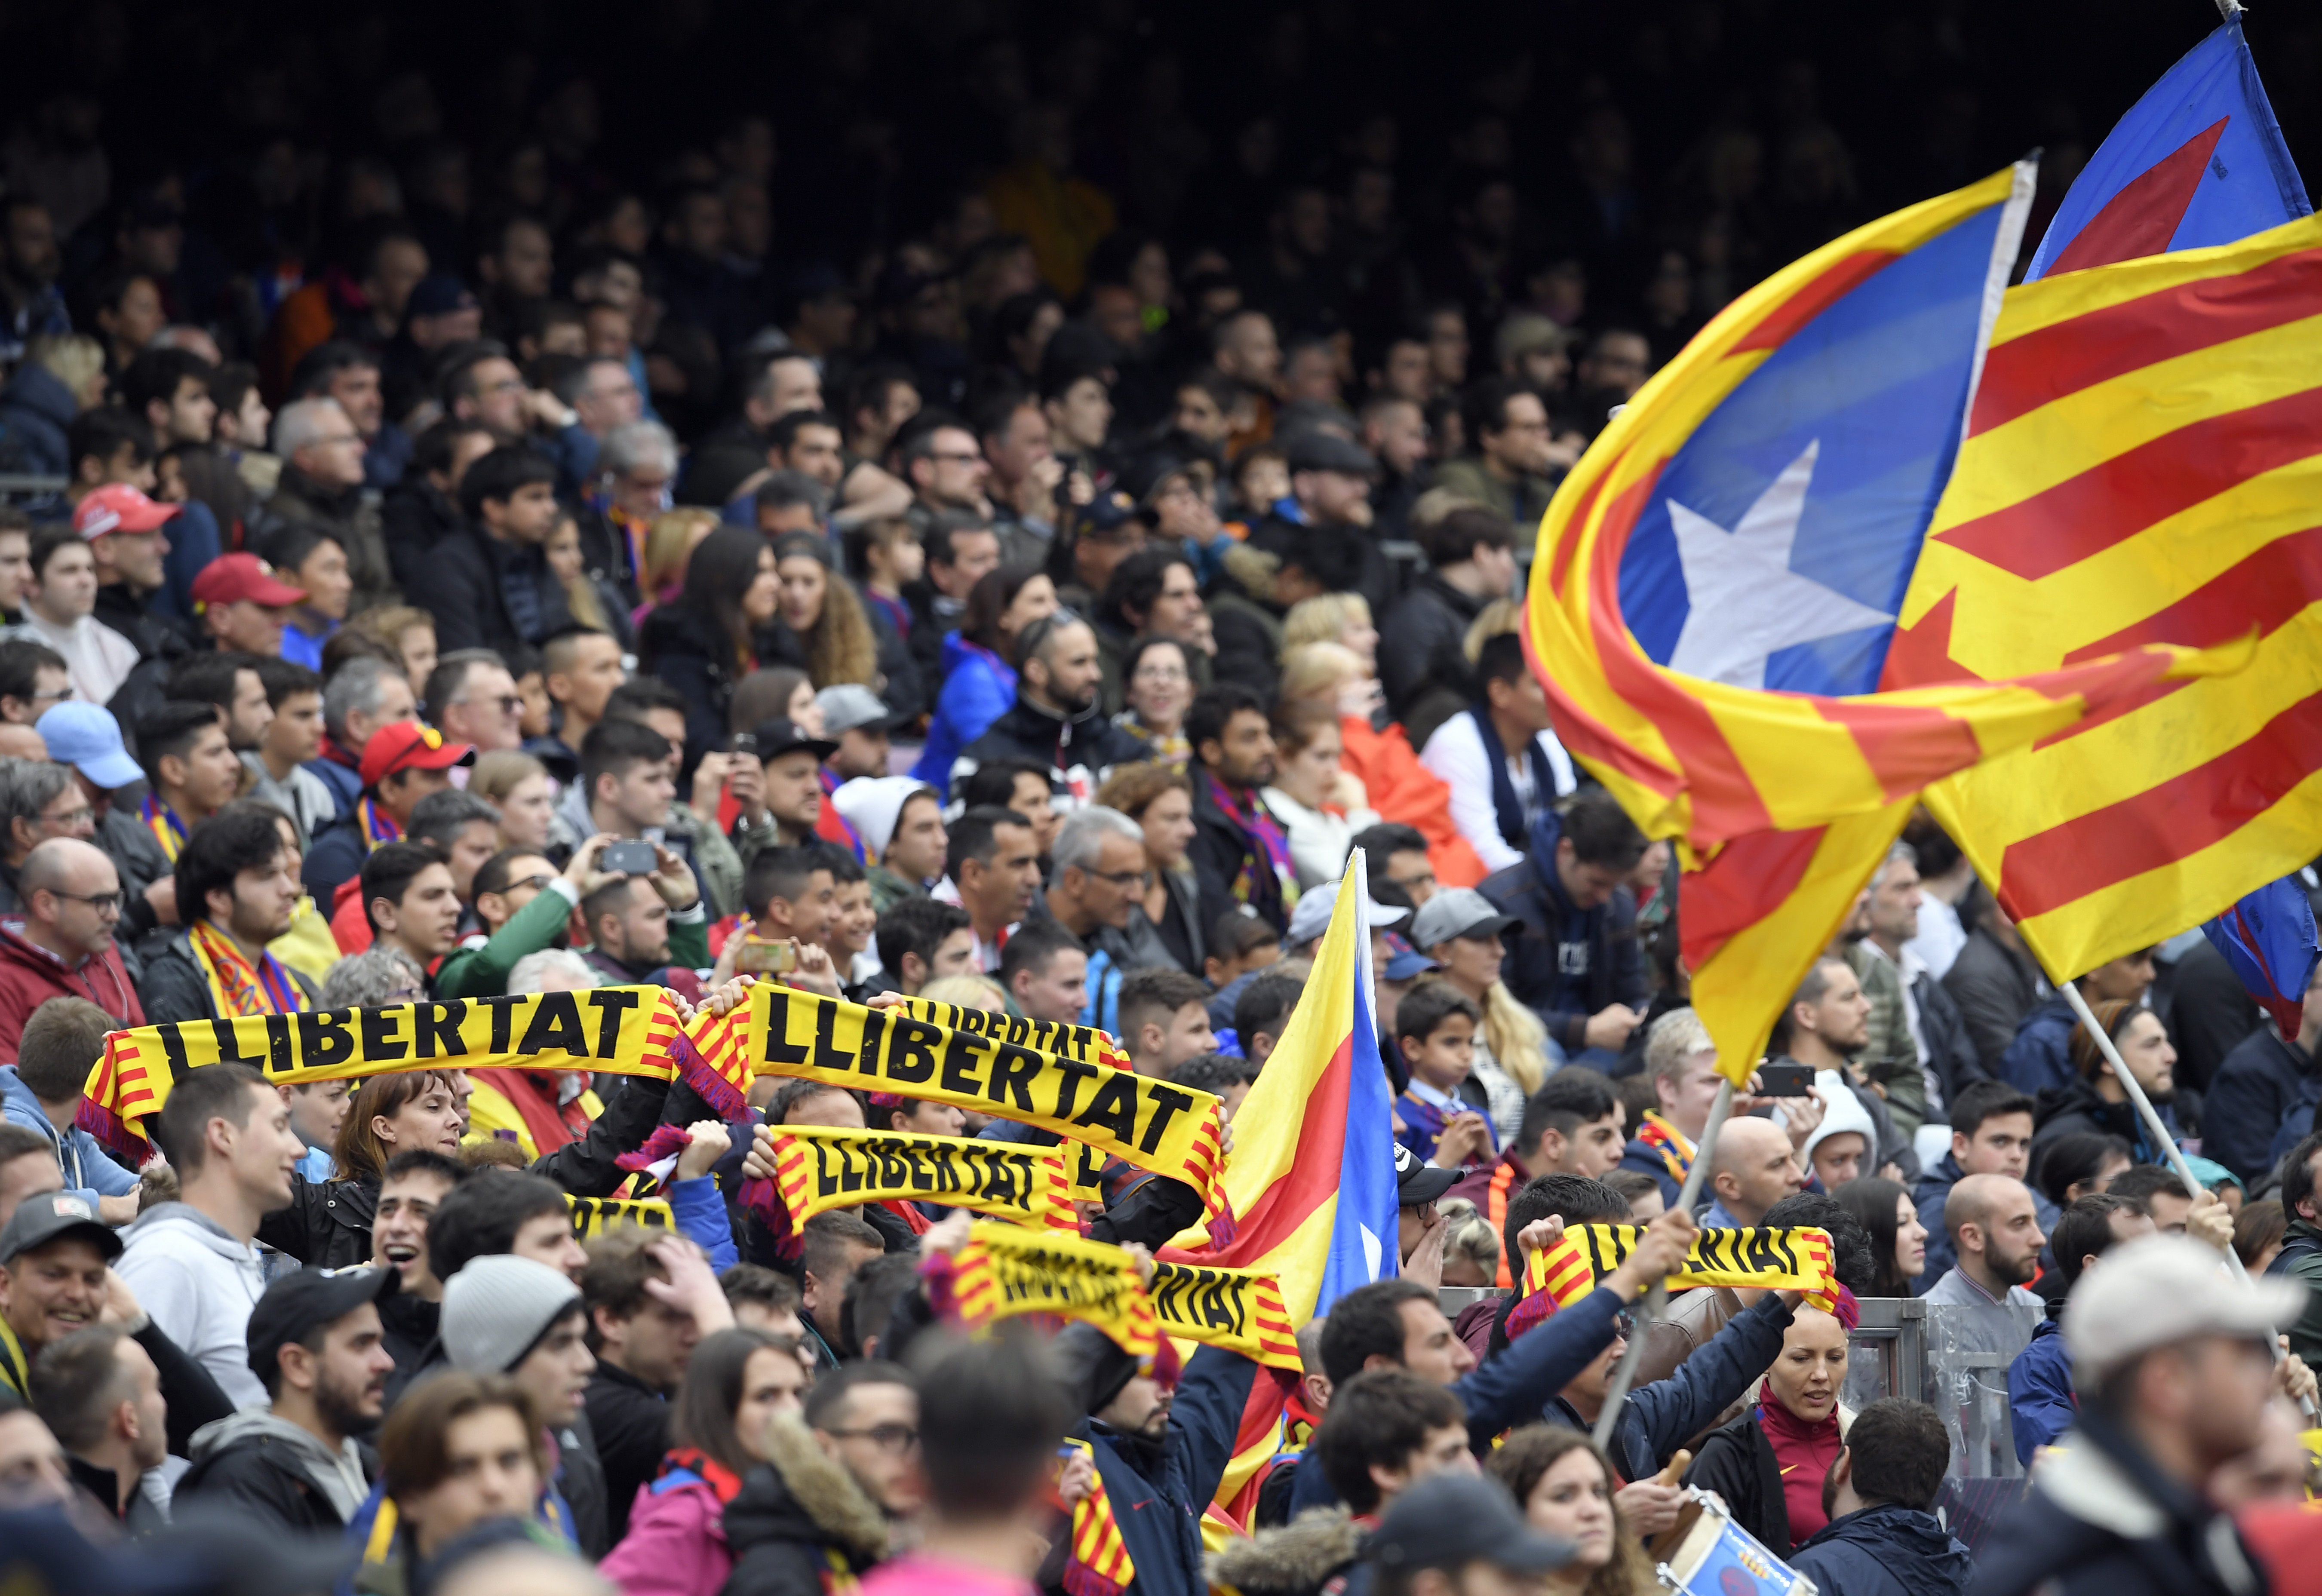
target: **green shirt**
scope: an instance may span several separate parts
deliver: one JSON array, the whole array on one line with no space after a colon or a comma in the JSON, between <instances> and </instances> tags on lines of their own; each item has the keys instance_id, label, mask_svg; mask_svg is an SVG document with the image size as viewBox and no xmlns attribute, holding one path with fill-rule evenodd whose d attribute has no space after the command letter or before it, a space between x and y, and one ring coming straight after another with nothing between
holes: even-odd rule
<instances>
[{"instance_id":1,"label":"green shirt","mask_svg":"<svg viewBox=\"0 0 2322 1596\"><path fill-rule=\"evenodd\" d=\"M480 947L457 949L440 965L434 985L437 996L446 999L506 995L510 971L521 958L553 946L569 924L573 904L563 893L552 887L543 889Z\"/></svg>"}]
</instances>

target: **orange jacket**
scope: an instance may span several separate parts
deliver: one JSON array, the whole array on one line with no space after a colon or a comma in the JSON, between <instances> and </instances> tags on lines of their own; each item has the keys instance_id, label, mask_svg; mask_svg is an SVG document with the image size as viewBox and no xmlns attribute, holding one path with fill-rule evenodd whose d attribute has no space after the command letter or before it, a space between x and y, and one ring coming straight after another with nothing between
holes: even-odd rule
<instances>
[{"instance_id":1,"label":"orange jacket","mask_svg":"<svg viewBox=\"0 0 2322 1596\"><path fill-rule=\"evenodd\" d=\"M1375 732L1366 719L1342 716L1343 765L1363 782L1372 807L1385 820L1415 827L1428 841L1430 856L1440 887L1474 887L1488 873L1479 857L1454 824L1449 811L1448 785L1420 763L1400 725L1390 725L1385 732Z\"/></svg>"}]
</instances>

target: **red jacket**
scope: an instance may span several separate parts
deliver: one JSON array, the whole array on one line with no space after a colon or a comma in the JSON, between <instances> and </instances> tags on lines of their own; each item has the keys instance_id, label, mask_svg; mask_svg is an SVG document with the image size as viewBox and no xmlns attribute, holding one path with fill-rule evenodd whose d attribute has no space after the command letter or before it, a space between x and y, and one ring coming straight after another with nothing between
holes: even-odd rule
<instances>
[{"instance_id":1,"label":"red jacket","mask_svg":"<svg viewBox=\"0 0 2322 1596\"><path fill-rule=\"evenodd\" d=\"M127 974L117 946L109 944L102 954L86 961L78 970L69 970L57 956L23 939L23 918L14 917L0 920L0 1063L16 1062L23 1028L32 1012L50 999L75 996L94 1002L126 1029L145 1024L145 1016L135 990Z\"/></svg>"}]
</instances>

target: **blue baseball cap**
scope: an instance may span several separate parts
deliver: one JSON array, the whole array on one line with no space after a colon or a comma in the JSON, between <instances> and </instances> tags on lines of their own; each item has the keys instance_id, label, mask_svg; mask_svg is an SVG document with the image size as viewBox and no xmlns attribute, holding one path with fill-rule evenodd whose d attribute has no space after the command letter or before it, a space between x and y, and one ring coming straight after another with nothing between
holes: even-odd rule
<instances>
[{"instance_id":1,"label":"blue baseball cap","mask_svg":"<svg viewBox=\"0 0 2322 1596\"><path fill-rule=\"evenodd\" d=\"M98 788L110 791L144 780L144 772L126 752L120 725L112 714L101 706L79 700L67 700L51 707L34 724L56 762L70 764Z\"/></svg>"}]
</instances>

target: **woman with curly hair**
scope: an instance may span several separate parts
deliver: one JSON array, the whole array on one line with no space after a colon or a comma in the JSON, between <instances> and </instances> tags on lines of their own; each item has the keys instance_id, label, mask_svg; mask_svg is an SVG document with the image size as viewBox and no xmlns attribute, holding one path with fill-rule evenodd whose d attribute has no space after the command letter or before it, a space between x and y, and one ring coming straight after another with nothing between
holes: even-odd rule
<instances>
[{"instance_id":1,"label":"woman with curly hair","mask_svg":"<svg viewBox=\"0 0 2322 1596\"><path fill-rule=\"evenodd\" d=\"M1559 1427L1536 1425L1516 1431L1486 1460L1485 1470L1510 1491L1531 1528L1572 1542L1577 1554L1572 1563L1548 1576L1550 1589L1574 1596L1643 1596L1660 1589L1637 1535L1631 1532L1615 1496L1620 1485L1603 1455L1586 1434Z\"/></svg>"},{"instance_id":2,"label":"woman with curly hair","mask_svg":"<svg viewBox=\"0 0 2322 1596\"><path fill-rule=\"evenodd\" d=\"M790 533L775 540L772 545L779 587L781 618L799 643L802 663L818 689L844 683L878 687L877 643L861 604L851 588L830 567L827 540L813 533Z\"/></svg>"}]
</instances>

